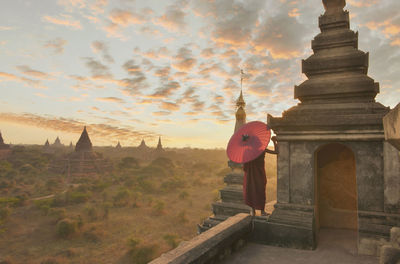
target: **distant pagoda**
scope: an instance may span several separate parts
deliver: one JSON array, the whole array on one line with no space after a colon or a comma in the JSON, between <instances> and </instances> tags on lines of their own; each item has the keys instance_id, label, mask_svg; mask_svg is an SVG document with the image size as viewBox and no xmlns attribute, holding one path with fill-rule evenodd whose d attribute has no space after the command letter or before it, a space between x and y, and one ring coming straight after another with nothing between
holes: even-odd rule
<instances>
[{"instance_id":1,"label":"distant pagoda","mask_svg":"<svg viewBox=\"0 0 400 264\"><path fill-rule=\"evenodd\" d=\"M86 129L86 126L84 126L84 129L75 147L75 151L78 152L91 152L92 150L92 144Z\"/></svg>"},{"instance_id":2,"label":"distant pagoda","mask_svg":"<svg viewBox=\"0 0 400 264\"><path fill-rule=\"evenodd\" d=\"M161 137L159 137L158 143L156 149L156 151L164 151L164 150L161 143Z\"/></svg>"},{"instance_id":3,"label":"distant pagoda","mask_svg":"<svg viewBox=\"0 0 400 264\"><path fill-rule=\"evenodd\" d=\"M146 145L146 144L144 139L143 138L140 144L137 148L140 150L146 150L150 148Z\"/></svg>"},{"instance_id":4,"label":"distant pagoda","mask_svg":"<svg viewBox=\"0 0 400 264\"><path fill-rule=\"evenodd\" d=\"M8 149L11 147L7 144L5 144L1 133L0 131L0 149Z\"/></svg>"},{"instance_id":5,"label":"distant pagoda","mask_svg":"<svg viewBox=\"0 0 400 264\"><path fill-rule=\"evenodd\" d=\"M53 170L59 173L65 173L74 177L92 175L110 171L112 170L112 166L109 161L105 160L102 155L93 151L92 144L85 126L79 139L75 147L75 151L67 155L66 158L55 163L51 166Z\"/></svg>"},{"instance_id":6,"label":"distant pagoda","mask_svg":"<svg viewBox=\"0 0 400 264\"><path fill-rule=\"evenodd\" d=\"M55 141L52 145L52 147L63 147L64 146L61 142L58 136Z\"/></svg>"},{"instance_id":7,"label":"distant pagoda","mask_svg":"<svg viewBox=\"0 0 400 264\"><path fill-rule=\"evenodd\" d=\"M121 149L122 147L119 141L118 142L115 148L117 149Z\"/></svg>"},{"instance_id":8,"label":"distant pagoda","mask_svg":"<svg viewBox=\"0 0 400 264\"><path fill-rule=\"evenodd\" d=\"M10 145L4 143L4 142L1 132L0 133L0 160L5 159L10 155L11 151Z\"/></svg>"},{"instance_id":9,"label":"distant pagoda","mask_svg":"<svg viewBox=\"0 0 400 264\"><path fill-rule=\"evenodd\" d=\"M45 148L49 148L50 147L50 143L49 143L48 139L47 139L44 145Z\"/></svg>"}]
</instances>

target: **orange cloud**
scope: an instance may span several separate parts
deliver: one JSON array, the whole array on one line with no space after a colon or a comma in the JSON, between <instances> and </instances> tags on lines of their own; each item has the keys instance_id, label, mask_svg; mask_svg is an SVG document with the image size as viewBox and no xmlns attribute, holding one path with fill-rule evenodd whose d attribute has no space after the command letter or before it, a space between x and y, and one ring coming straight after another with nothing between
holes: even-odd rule
<instances>
[{"instance_id":1,"label":"orange cloud","mask_svg":"<svg viewBox=\"0 0 400 264\"><path fill-rule=\"evenodd\" d=\"M160 108L165 109L163 110L174 111L178 111L180 108L180 106L175 103L169 102L162 102Z\"/></svg>"},{"instance_id":2,"label":"orange cloud","mask_svg":"<svg viewBox=\"0 0 400 264\"><path fill-rule=\"evenodd\" d=\"M112 139L123 140L129 142L138 141L145 137L155 137L159 134L147 131L139 131L129 127L119 127L106 124L89 124L76 120L59 117L45 117L32 114L0 113L0 120L6 122L14 123L57 131L69 133L76 133L78 140L78 135L82 132L83 126L86 125L91 138L96 138L101 139L104 141L108 141ZM111 119L106 122L109 123L120 123L112 119Z\"/></svg>"},{"instance_id":3,"label":"orange cloud","mask_svg":"<svg viewBox=\"0 0 400 264\"><path fill-rule=\"evenodd\" d=\"M65 18L59 18L48 16L44 16L43 19L48 22L54 24L61 25L69 27L76 29L82 29L82 27L80 21L76 20L72 20L71 21L70 16L65 15L61 15Z\"/></svg>"},{"instance_id":4,"label":"orange cloud","mask_svg":"<svg viewBox=\"0 0 400 264\"><path fill-rule=\"evenodd\" d=\"M145 17L139 14L134 13L129 11L119 9L116 9L112 10L109 17L111 21L115 24L125 27L129 26L131 24L141 24L145 22L146 22Z\"/></svg>"},{"instance_id":5,"label":"orange cloud","mask_svg":"<svg viewBox=\"0 0 400 264\"><path fill-rule=\"evenodd\" d=\"M125 103L125 101L123 99L115 97L98 97L100 98L96 98L96 101L108 102L121 103Z\"/></svg>"},{"instance_id":6,"label":"orange cloud","mask_svg":"<svg viewBox=\"0 0 400 264\"><path fill-rule=\"evenodd\" d=\"M3 72L0 72L0 78L1 78L7 81L16 81L25 83L26 86L31 86L37 89L47 89L47 87L43 85L42 85L41 81L37 80L33 80L28 78L17 76L16 75Z\"/></svg>"},{"instance_id":7,"label":"orange cloud","mask_svg":"<svg viewBox=\"0 0 400 264\"><path fill-rule=\"evenodd\" d=\"M68 42L67 40L60 38L55 38L57 39L47 41L44 46L46 48L52 48L54 52L55 53L59 54L63 53L64 49L64 47Z\"/></svg>"},{"instance_id":8,"label":"orange cloud","mask_svg":"<svg viewBox=\"0 0 400 264\"><path fill-rule=\"evenodd\" d=\"M377 3L379 1L377 0L347 0L347 4L357 7L368 7Z\"/></svg>"},{"instance_id":9,"label":"orange cloud","mask_svg":"<svg viewBox=\"0 0 400 264\"><path fill-rule=\"evenodd\" d=\"M35 70L26 65L25 65L16 66L16 68L22 73L29 76L40 79L45 80L47 80L52 79L51 75L48 74L40 71Z\"/></svg>"}]
</instances>

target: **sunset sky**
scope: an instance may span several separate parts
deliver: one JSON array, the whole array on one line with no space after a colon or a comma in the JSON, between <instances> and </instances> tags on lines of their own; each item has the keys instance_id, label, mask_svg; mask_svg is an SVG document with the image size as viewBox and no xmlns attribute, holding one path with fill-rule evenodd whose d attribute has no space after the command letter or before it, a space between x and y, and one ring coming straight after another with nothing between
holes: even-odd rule
<instances>
[{"instance_id":1,"label":"sunset sky","mask_svg":"<svg viewBox=\"0 0 400 264\"><path fill-rule=\"evenodd\" d=\"M88 125L88 131L94 145L115 145L119 140L123 146L137 146L143 137L149 146L155 146L160 135L165 147L200 147L204 148L225 147L234 129L235 100L240 92L240 67L246 73L243 88L248 120L266 121L267 112L277 117L285 110L298 103L293 98L293 87L306 78L301 73L300 62L311 54L311 40L318 32L318 16L324 12L321 0L104 0L3 0L0 11L0 130L6 143L43 144L48 139L52 143L58 135L64 144L76 143L84 125ZM359 32L359 49L370 53L369 75L380 83L381 92L376 99L386 106L394 107L400 100L400 0L348 0L346 9L350 11L352 29Z\"/></svg>"}]
</instances>

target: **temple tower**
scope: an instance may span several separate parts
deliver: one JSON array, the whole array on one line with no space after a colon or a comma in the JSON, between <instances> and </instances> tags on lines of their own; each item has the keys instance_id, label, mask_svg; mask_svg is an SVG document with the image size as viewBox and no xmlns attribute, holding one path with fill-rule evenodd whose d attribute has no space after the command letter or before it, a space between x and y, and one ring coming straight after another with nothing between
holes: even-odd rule
<instances>
[{"instance_id":1,"label":"temple tower","mask_svg":"<svg viewBox=\"0 0 400 264\"><path fill-rule=\"evenodd\" d=\"M86 126L84 126L84 129L75 147L75 151L78 152L79 152L83 151L88 152L92 151L92 144L86 129Z\"/></svg>"},{"instance_id":2,"label":"temple tower","mask_svg":"<svg viewBox=\"0 0 400 264\"><path fill-rule=\"evenodd\" d=\"M198 225L198 231L199 233L203 232L227 219L229 217L241 213L249 213L251 208L244 204L243 195L243 181L244 173L242 169L242 164L238 164L228 160L228 166L233 170L224 177L225 187L219 191L220 193L221 200L212 204L213 215L208 218L200 225ZM237 110L235 115L236 119L234 132L236 132L240 127L246 123L246 114L244 108L246 104L243 97L242 89L236 102Z\"/></svg>"},{"instance_id":3,"label":"temple tower","mask_svg":"<svg viewBox=\"0 0 400 264\"><path fill-rule=\"evenodd\" d=\"M0 132L0 149L9 149L10 146L7 144L5 144L2 136L1 131Z\"/></svg>"},{"instance_id":4,"label":"temple tower","mask_svg":"<svg viewBox=\"0 0 400 264\"><path fill-rule=\"evenodd\" d=\"M284 245L302 248L316 248L319 229L325 227L346 228L358 231L359 253L377 254L375 246L381 238L388 238L390 227L400 224L400 198L390 199L390 193L397 191L390 184L394 177L387 171L388 161L398 164L398 152L390 151L393 147L384 141L382 117L390 110L374 100L379 90L379 84L367 75L368 69L368 54L358 49L358 34L350 30L349 12L343 10L345 0L323 0L325 13L319 17L319 27L321 31L312 42L313 55L302 61L302 72L309 78L294 89L294 98L300 100L299 104L283 112L282 117L273 117L268 114L268 125L276 132L280 152L278 156L277 201L275 208L267 223L256 223L256 229L273 231L263 238L263 232L259 232L254 239L270 244Z\"/></svg>"},{"instance_id":5,"label":"temple tower","mask_svg":"<svg viewBox=\"0 0 400 264\"><path fill-rule=\"evenodd\" d=\"M234 132L236 132L240 127L246 123L246 114L245 109L244 109L246 104L243 98L242 89L240 92L240 95L236 101L236 104L237 110L235 115L236 117L235 127Z\"/></svg>"},{"instance_id":6,"label":"temple tower","mask_svg":"<svg viewBox=\"0 0 400 264\"><path fill-rule=\"evenodd\" d=\"M116 146L116 149L121 149L122 147L119 141L118 142Z\"/></svg>"},{"instance_id":7,"label":"temple tower","mask_svg":"<svg viewBox=\"0 0 400 264\"><path fill-rule=\"evenodd\" d=\"M144 139L143 138L140 144L137 148L140 150L148 150L148 146L146 144Z\"/></svg>"},{"instance_id":8,"label":"temple tower","mask_svg":"<svg viewBox=\"0 0 400 264\"><path fill-rule=\"evenodd\" d=\"M51 163L50 169L58 173L67 173L75 178L82 176L94 175L106 172L111 171L112 167L109 161L103 158L101 154L94 152L93 149L92 144L85 126L78 141L77 142L75 147L75 151L69 154L61 160L55 161L52 165Z\"/></svg>"},{"instance_id":9,"label":"temple tower","mask_svg":"<svg viewBox=\"0 0 400 264\"><path fill-rule=\"evenodd\" d=\"M58 136L52 146L55 147L62 147L63 145L60 140Z\"/></svg>"},{"instance_id":10,"label":"temple tower","mask_svg":"<svg viewBox=\"0 0 400 264\"><path fill-rule=\"evenodd\" d=\"M164 151L164 150L161 143L161 137L159 137L158 143L156 149L158 151Z\"/></svg>"}]
</instances>

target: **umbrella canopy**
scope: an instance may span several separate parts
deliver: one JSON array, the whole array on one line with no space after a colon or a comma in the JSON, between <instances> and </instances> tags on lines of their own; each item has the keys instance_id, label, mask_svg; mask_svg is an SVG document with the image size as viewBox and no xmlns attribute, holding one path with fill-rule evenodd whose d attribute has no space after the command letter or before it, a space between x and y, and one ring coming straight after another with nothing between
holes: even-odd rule
<instances>
[{"instance_id":1,"label":"umbrella canopy","mask_svg":"<svg viewBox=\"0 0 400 264\"><path fill-rule=\"evenodd\" d=\"M271 136L271 131L265 123L258 121L254 121L248 123L244 125L237 131L233 134L229 141L227 148L227 154L229 159L234 162L239 163L246 163L255 159L264 151L268 144Z\"/></svg>"}]
</instances>

